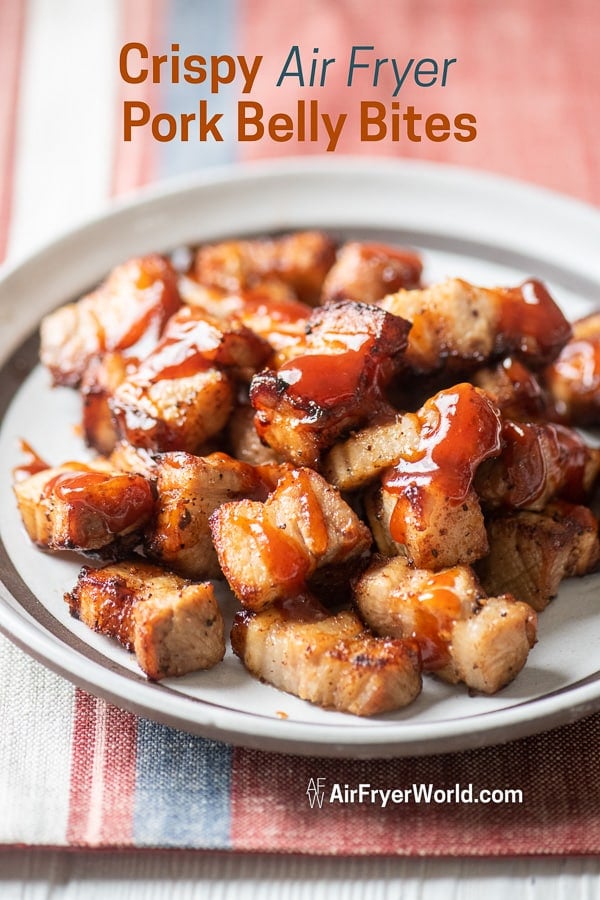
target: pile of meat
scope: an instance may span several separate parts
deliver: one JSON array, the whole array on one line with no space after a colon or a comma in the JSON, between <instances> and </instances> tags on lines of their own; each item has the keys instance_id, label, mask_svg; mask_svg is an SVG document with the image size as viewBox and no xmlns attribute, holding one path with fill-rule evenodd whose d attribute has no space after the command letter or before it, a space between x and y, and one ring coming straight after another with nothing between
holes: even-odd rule
<instances>
[{"instance_id":1,"label":"pile of meat","mask_svg":"<svg viewBox=\"0 0 600 900\"><path fill-rule=\"evenodd\" d=\"M231 631L232 648L252 675L311 702L360 716L402 708L419 696L423 672L491 694L516 677L535 642L537 616L557 592L562 578L590 573L599 563L598 523L591 510L600 466L600 450L587 445L575 427L600 422L600 314L570 325L542 283L534 279L513 287L478 287L457 278L424 286L421 259L411 251L357 241L339 245L321 232L303 232L275 238L225 241L192 251L185 269L156 254L134 259L116 268L95 291L45 317L41 327L41 359L55 383L80 390L85 440L98 454L90 464L70 461L54 468L35 456L16 472L14 490L29 538L49 551L75 550L97 561L84 566L67 599L72 615L131 649L148 678L157 679L215 666L225 654L225 628L211 580L225 577L240 606Z\"/></svg>"}]
</instances>

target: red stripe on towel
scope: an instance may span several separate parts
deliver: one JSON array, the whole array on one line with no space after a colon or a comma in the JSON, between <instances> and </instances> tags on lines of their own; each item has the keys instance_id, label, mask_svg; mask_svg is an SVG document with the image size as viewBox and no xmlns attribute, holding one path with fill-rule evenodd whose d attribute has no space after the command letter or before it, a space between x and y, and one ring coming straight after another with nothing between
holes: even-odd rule
<instances>
[{"instance_id":1,"label":"red stripe on towel","mask_svg":"<svg viewBox=\"0 0 600 900\"><path fill-rule=\"evenodd\" d=\"M126 846L132 844L137 722L134 716L82 691L76 690L72 751L70 805L66 837L69 844L83 846Z\"/></svg>"},{"instance_id":2,"label":"red stripe on towel","mask_svg":"<svg viewBox=\"0 0 600 900\"><path fill-rule=\"evenodd\" d=\"M16 127L19 90L19 79L23 45L25 14L25 0L16 0L16 2L0 2L0 100L0 121L2 125L0 132L0 261L4 258L8 244L10 220L12 207L16 141Z\"/></svg>"}]
</instances>

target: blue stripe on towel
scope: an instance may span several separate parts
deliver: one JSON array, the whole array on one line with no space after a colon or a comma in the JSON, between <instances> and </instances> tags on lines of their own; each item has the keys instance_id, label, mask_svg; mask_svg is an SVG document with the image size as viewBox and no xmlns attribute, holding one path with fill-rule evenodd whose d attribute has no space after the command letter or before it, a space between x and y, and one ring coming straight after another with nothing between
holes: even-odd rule
<instances>
[{"instance_id":1,"label":"blue stripe on towel","mask_svg":"<svg viewBox=\"0 0 600 900\"><path fill-rule=\"evenodd\" d=\"M230 163L236 159L236 128L235 105L239 88L239 79L231 85L222 86L218 94L211 94L207 82L197 85L184 83L174 84L169 81L162 86L163 109L177 117L182 113L197 113L199 100L208 100L209 115L224 113L217 126L223 137L222 143L211 139L199 143L197 127L192 123L188 142L183 142L179 138L160 144L159 175L165 177L195 171L204 167ZM234 26L236 15L236 0L171 0L164 52L170 52L171 44L179 44L180 62L187 55L201 55L207 60L212 55L225 54L236 55L236 46Z\"/></svg>"},{"instance_id":2,"label":"blue stripe on towel","mask_svg":"<svg viewBox=\"0 0 600 900\"><path fill-rule=\"evenodd\" d=\"M232 748L225 744L191 735L169 727L142 719L138 722L136 780L133 829L135 845L142 846L230 849Z\"/></svg>"}]
</instances>

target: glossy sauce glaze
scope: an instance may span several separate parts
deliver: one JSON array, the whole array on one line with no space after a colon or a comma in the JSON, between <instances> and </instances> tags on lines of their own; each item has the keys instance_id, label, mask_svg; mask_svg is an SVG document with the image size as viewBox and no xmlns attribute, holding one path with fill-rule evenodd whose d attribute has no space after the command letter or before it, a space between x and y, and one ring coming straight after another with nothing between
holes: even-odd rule
<instances>
[{"instance_id":1,"label":"glossy sauce glaze","mask_svg":"<svg viewBox=\"0 0 600 900\"><path fill-rule=\"evenodd\" d=\"M589 458L589 450L581 438L575 431L557 424L540 425L505 421L502 429L503 451L498 463L506 489L500 499L504 505L510 508L530 508L547 491L575 503L582 501L586 496L585 483L586 464Z\"/></svg>"},{"instance_id":2,"label":"glossy sauce glaze","mask_svg":"<svg viewBox=\"0 0 600 900\"><path fill-rule=\"evenodd\" d=\"M351 403L361 385L365 372L365 355L369 348L363 345L359 350L348 348L343 352L331 354L317 354L298 357L283 365L277 372L277 380L284 385L287 395L304 403L311 401L322 408L333 408Z\"/></svg>"},{"instance_id":3,"label":"glossy sauce glaze","mask_svg":"<svg viewBox=\"0 0 600 900\"><path fill-rule=\"evenodd\" d=\"M500 289L498 292L500 301L498 315L498 330L501 340L522 354L533 359L538 365L549 363L554 359L571 336L571 326L542 282L536 279L528 279L518 287Z\"/></svg>"},{"instance_id":4,"label":"glossy sauce glaze","mask_svg":"<svg viewBox=\"0 0 600 900\"><path fill-rule=\"evenodd\" d=\"M141 363L135 376L135 382L151 384L160 380L190 377L208 369L213 365L210 358L217 351L223 339L223 334L218 328L192 309L186 308L185 313L171 319L160 342L151 354Z\"/></svg>"},{"instance_id":5,"label":"glossy sauce glaze","mask_svg":"<svg viewBox=\"0 0 600 900\"><path fill-rule=\"evenodd\" d=\"M50 466L31 446L26 440L20 439L19 443L21 451L26 456L26 460L21 463L13 469L13 478L15 482L22 481L38 473L50 468Z\"/></svg>"},{"instance_id":6,"label":"glossy sauce glaze","mask_svg":"<svg viewBox=\"0 0 600 900\"><path fill-rule=\"evenodd\" d=\"M496 408L485 394L467 382L437 394L427 402L415 416L419 429L419 440L411 456L403 456L395 466L385 472L382 479L384 489L397 497L390 523L390 532L394 542L404 543L406 531L406 520L409 515L426 527L428 501L439 498L455 507L464 502L471 488L475 471L481 462L499 453L501 448L501 420Z\"/></svg>"},{"instance_id":7,"label":"glossy sauce glaze","mask_svg":"<svg viewBox=\"0 0 600 900\"><path fill-rule=\"evenodd\" d=\"M104 473L88 469L62 472L50 478L44 487L43 499L55 498L69 507L73 511L85 513L100 521L109 534L119 534L149 517L153 508L153 497L150 485L142 476L126 473L120 474Z\"/></svg>"},{"instance_id":8,"label":"glossy sauce glaze","mask_svg":"<svg viewBox=\"0 0 600 900\"><path fill-rule=\"evenodd\" d=\"M236 509L231 518L231 525L246 538L247 542L261 557L265 569L269 571L273 584L277 584L282 595L291 595L302 592L311 568L311 562L308 552L298 541L288 535L285 529L274 524L268 514L268 507L256 505L250 519L244 509Z\"/></svg>"},{"instance_id":9,"label":"glossy sauce glaze","mask_svg":"<svg viewBox=\"0 0 600 900\"><path fill-rule=\"evenodd\" d=\"M432 573L418 594L410 597L413 614L413 630L410 636L418 642L424 669L432 671L444 667L450 661L450 643L454 624L462 616L462 601L456 589L456 582L459 572L456 568L450 568L437 573Z\"/></svg>"}]
</instances>

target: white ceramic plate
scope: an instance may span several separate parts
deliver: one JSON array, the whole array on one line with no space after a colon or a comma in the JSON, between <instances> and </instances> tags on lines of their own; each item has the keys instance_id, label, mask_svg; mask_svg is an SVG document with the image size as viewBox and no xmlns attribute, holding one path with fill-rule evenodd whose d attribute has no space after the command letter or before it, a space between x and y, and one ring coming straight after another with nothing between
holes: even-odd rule
<instances>
[{"instance_id":1,"label":"white ceramic plate","mask_svg":"<svg viewBox=\"0 0 600 900\"><path fill-rule=\"evenodd\" d=\"M211 172L201 179L176 183L137 198L49 246L22 265L5 273L0 286L2 345L0 388L0 628L27 651L81 686L139 714L200 734L254 747L305 754L365 757L435 753L501 742L578 718L600 707L600 673L597 662L600 645L600 575L567 582L541 619L539 640L526 667L513 684L494 697L470 697L462 687L449 687L427 677L421 698L406 711L365 720L317 708L251 679L231 654L214 670L154 684L146 681L129 653L70 618L62 594L74 584L82 560L68 554L51 556L32 547L23 531L11 491L11 469L20 459L19 438L25 438L51 463L87 455L76 432L80 405L75 391L50 388L47 375L36 363L36 328L43 313L94 286L112 266L134 254L229 236L311 227L327 228L339 236L375 237L422 250L428 281L454 274L485 284L509 284L532 274L546 280L570 318L579 316L600 303L600 214L581 204L516 182L440 166L342 158L265 165ZM234 603L223 594L224 607L231 611Z\"/></svg>"}]
</instances>

